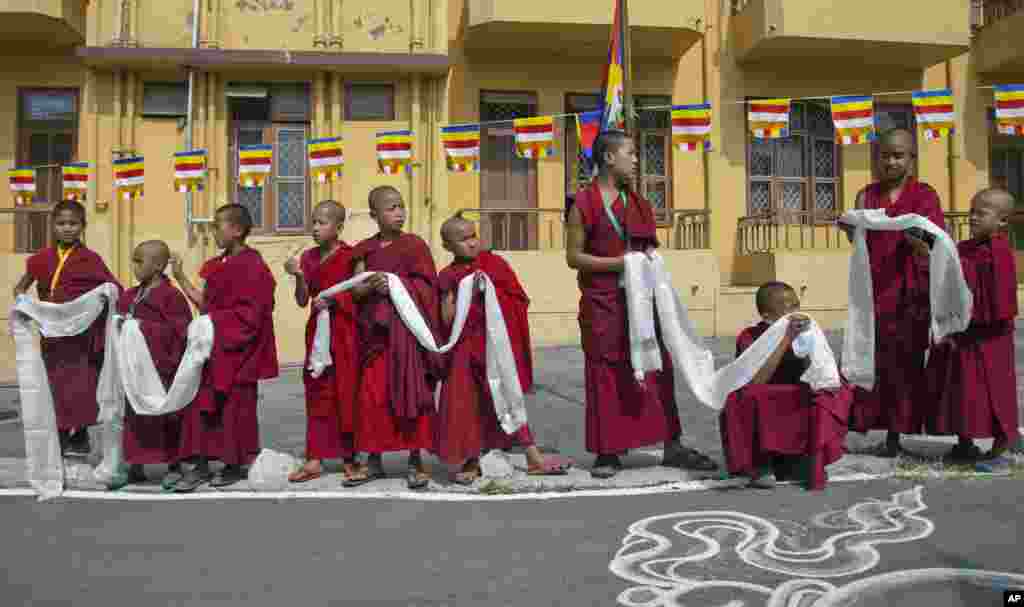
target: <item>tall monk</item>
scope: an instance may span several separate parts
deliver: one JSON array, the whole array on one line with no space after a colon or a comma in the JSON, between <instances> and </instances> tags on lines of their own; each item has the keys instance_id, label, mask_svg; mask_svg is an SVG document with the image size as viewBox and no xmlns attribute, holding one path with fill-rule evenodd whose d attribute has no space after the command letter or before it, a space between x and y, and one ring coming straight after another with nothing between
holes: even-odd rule
<instances>
[{"instance_id":1,"label":"tall monk","mask_svg":"<svg viewBox=\"0 0 1024 607\"><path fill-rule=\"evenodd\" d=\"M188 326L192 319L192 311L182 293L171 284L164 273L170 259L170 252L166 243L158 239L141 243L135 248L132 258L133 271L139 284L123 293L117 304L117 314L137 319L157 372L165 388L170 388L187 345ZM124 459L130 466L123 483L136 483L145 481L144 464L168 464L168 470L163 479L163 487L170 489L181 479L180 468L177 458L181 412L158 416L137 415L130 404L126 404L123 437Z\"/></svg>"},{"instance_id":2,"label":"tall monk","mask_svg":"<svg viewBox=\"0 0 1024 607\"><path fill-rule=\"evenodd\" d=\"M866 238L870 260L876 328L876 379L874 390L870 392L856 388L850 428L860 432L882 428L889 432L880 455L894 457L901 452L900 433L921 433L928 404L923 380L926 352L930 344L929 245L912 231L867 231ZM858 193L856 205L861 209L884 209L889 218L915 213L926 218L940 228L945 228L944 216L936 190L912 176L911 166L914 158L914 135L902 128L883 133L879 141L881 173L879 181L868 185ZM852 228L840 222L840 226L852 242Z\"/></svg>"},{"instance_id":3,"label":"tall monk","mask_svg":"<svg viewBox=\"0 0 1024 607\"><path fill-rule=\"evenodd\" d=\"M487 275L494 286L506 325L523 394L532 391L533 373L528 316L529 299L511 266L500 256L481 248L474 224L458 214L443 223L441 230L444 248L453 254L454 261L441 271L438 278L443 326L449 339L455 315L457 286L466 276L477 275L473 298L459 342L450 352L438 410L435 452L447 466L462 466L453 479L458 484L469 485L481 476L479 456L490 449L509 449L515 446L525 447L529 475L564 475L572 464L568 459L551 456L545 458L536 445L529 425L524 425L512 435L504 433L495 412L487 379L486 342L487 329L483 294L478 288L482 283L481 273Z\"/></svg>"},{"instance_id":4,"label":"tall monk","mask_svg":"<svg viewBox=\"0 0 1024 607\"><path fill-rule=\"evenodd\" d=\"M41 351L52 392L62 453L69 456L87 456L92 451L87 427L96 424L99 410L96 395L99 372L103 362L105 337L105 312L87 331L75 336L41 339ZM108 282L121 287L99 255L84 245L82 238L86 225L86 210L78 201L63 200L56 204L51 213L55 244L36 253L26 261L26 271L14 288L14 298L25 293L35 282L40 301L67 303Z\"/></svg>"},{"instance_id":5,"label":"tall monk","mask_svg":"<svg viewBox=\"0 0 1024 607\"><path fill-rule=\"evenodd\" d=\"M629 450L664 441L663 465L713 471L717 465L706 456L681 444L681 427L675 399L672 366L662 344L663 371L648 374L642 383L636 382L629 358L626 299L622 279L625 253L635 251L652 254L658 245L652 205L630 187L638 161L634 141L621 131L607 131L598 135L593 148L599 174L590 186L579 191L569 214L567 242L567 264L577 271L581 295L579 319L585 363L586 403L586 450L597 454L591 474L598 478L611 478L621 469L620 456Z\"/></svg>"},{"instance_id":6,"label":"tall monk","mask_svg":"<svg viewBox=\"0 0 1024 607\"><path fill-rule=\"evenodd\" d=\"M800 301L791 286L781 282L770 282L760 286L755 296L756 308L763 321L740 332L736 344L737 358L783 316L792 314L784 339L746 386L730 394L720 417L720 432L730 474L751 477L750 486L757 488L773 488L777 477L788 475L794 458L810 457L810 488L823 489L826 479L825 466L838 460L843 455L852 391L846 384L837 390L814 391L800 379L810 363L810 358L798 358L792 348L793 341L808 330L811 319L799 313Z\"/></svg>"},{"instance_id":7,"label":"tall monk","mask_svg":"<svg viewBox=\"0 0 1024 607\"><path fill-rule=\"evenodd\" d=\"M199 273L204 283L202 290L197 289L183 272L180 257L173 256L174 277L184 292L203 314L208 315L214 327L214 343L195 402L184 411L178 456L195 464L174 487L177 492L189 492L210 479L211 486L223 488L245 478L243 467L254 461L260 449L258 418L258 381L278 376L278 362L273 322L275 279L259 252L245 245L253 224L249 210L240 204L227 204L216 211L213 231L217 245L224 253L205 262ZM220 460L225 465L211 480L209 464L210 459Z\"/></svg>"},{"instance_id":8,"label":"tall monk","mask_svg":"<svg viewBox=\"0 0 1024 607\"><path fill-rule=\"evenodd\" d=\"M965 279L973 295L973 316L967 330L943 339L932 351L928 363L933 408L927 423L928 432L934 434L956 434L960 439L951 454L954 460L971 461L983 458L1004 464L1003 455L1019 438L1014 342L1015 320L1018 311L1015 255L1005 231L1008 217L1014 208L1014 199L1006 190L991 188L977 193L972 201L969 219L971 238L957 244ZM978 438L994 438L992 450L984 455L972 441Z\"/></svg>"},{"instance_id":9,"label":"tall monk","mask_svg":"<svg viewBox=\"0 0 1024 607\"><path fill-rule=\"evenodd\" d=\"M359 367L355 313L351 292L340 293L326 300L315 299L320 292L352 276L352 248L339 238L346 219L346 208L335 200L325 200L317 205L313 212L313 238L317 246L304 252L299 259L291 258L285 264L285 272L295 277L295 302L302 308L314 298L306 328L306 355L303 376L307 409L306 463L288 477L291 482L305 482L322 476L322 459L342 459L344 476L349 479L357 468L353 436L355 389L358 383ZM325 309L329 311L331 320L331 351L332 365L326 368L319 377L314 377L308 367L318 316Z\"/></svg>"},{"instance_id":10,"label":"tall monk","mask_svg":"<svg viewBox=\"0 0 1024 607\"><path fill-rule=\"evenodd\" d=\"M424 350L399 316L388 295L387 272L396 275L402 282L437 340L439 309L436 291L437 273L428 245L418 236L402 231L405 220L405 206L400 193L393 186L378 186L369 193L370 215L376 220L379 230L377 234L357 244L352 253L355 273L373 272L373 278L352 290L357 306L357 319L361 357L361 376L358 391L355 430L356 451L369 453L367 466L345 481L344 486L355 486L383 476L382 452L409 451L407 484L410 489L423 489L429 484L429 471L420 451L432 447L435 402L432 391L442 373L439 357Z\"/></svg>"}]
</instances>

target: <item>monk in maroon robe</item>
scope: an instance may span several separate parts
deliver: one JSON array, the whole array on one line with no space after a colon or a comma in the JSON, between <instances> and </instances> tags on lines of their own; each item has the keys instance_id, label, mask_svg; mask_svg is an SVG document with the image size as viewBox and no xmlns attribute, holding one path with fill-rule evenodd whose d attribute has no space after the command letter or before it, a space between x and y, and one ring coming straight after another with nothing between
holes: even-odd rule
<instances>
[{"instance_id":1,"label":"monk in maroon robe","mask_svg":"<svg viewBox=\"0 0 1024 607\"><path fill-rule=\"evenodd\" d=\"M248 208L230 203L218 209L215 216L214 233L218 247L224 250L223 254L207 261L198 273L206 284L200 293L184 274L179 257L173 259L175 278L189 298L212 321L215 336L212 352L204 368L203 379L195 403L184 411L178 457L193 460L196 464L176 486L176 491L191 491L209 479L212 487L225 487L245 478L242 466L252 464L260 450L258 419L258 381L277 377L279 368L273 322L274 295L276 283L260 253L244 244L253 224ZM208 462L211 458L220 460L225 466L210 480Z\"/></svg>"},{"instance_id":2,"label":"monk in maroon robe","mask_svg":"<svg viewBox=\"0 0 1024 607\"><path fill-rule=\"evenodd\" d=\"M845 384L837 390L812 391L801 379L809 364L809 359L800 359L792 350L792 341L809 327L809 318L799 314L799 301L794 290L786 283L770 282L761 286L755 297L762 322L741 332L737 338L736 354L737 358L782 316L793 314L784 339L747 386L730 394L720 417L720 432L730 474L751 477L750 486L758 488L772 488L777 478L788 476L791 465L799 458L810 458L810 489L822 489L827 481L825 466L838 460L844 452L852 390Z\"/></svg>"},{"instance_id":3,"label":"monk in maroon robe","mask_svg":"<svg viewBox=\"0 0 1024 607\"><path fill-rule=\"evenodd\" d=\"M289 259L284 270L296 278L295 295L296 303L303 307L313 300L306 328L306 353L303 376L307 409L306 464L288 477L291 482L306 482L322 476L322 459L342 459L346 478L351 477L356 468L354 437L355 398L359 375L358 345L354 303L350 292L340 293L324 301L316 299L318 294L352 276L352 248L338 237L343 228L346 214L345 208L336 201L328 200L318 204L313 213L313 237L318 246L305 251L299 260ZM330 349L332 364L315 378L309 369L309 358L312 351L318 316L323 309L329 310L331 322L331 338Z\"/></svg>"},{"instance_id":4,"label":"monk in maroon robe","mask_svg":"<svg viewBox=\"0 0 1024 607\"><path fill-rule=\"evenodd\" d=\"M571 463L561 458L543 456L536 445L531 429L525 424L511 435L505 433L496 416L486 375L486 322L484 294L476 289L459 342L449 353L439 404L434 451L446 465L463 467L454 477L455 483L468 485L480 477L479 455L491 449L509 449L517 446L525 448L528 465L527 473L533 475L564 475ZM439 273L438 283L442 301L442 316L446 339L450 339L458 286L465 277L481 272L487 275L494 286L506 325L522 390L526 394L533 389L533 375L528 318L529 299L511 266L501 256L481 249L474 224L456 214L442 226L441 232L445 248L455 256L455 261ZM483 284L478 277L476 285Z\"/></svg>"},{"instance_id":5,"label":"monk in maroon robe","mask_svg":"<svg viewBox=\"0 0 1024 607\"><path fill-rule=\"evenodd\" d=\"M875 385L871 393L856 387L851 428L859 432L880 429L888 430L886 444L880 455L894 457L900 453L900 433L921 433L928 405L924 382L925 354L930 345L929 246L912 233L896 231L868 231L866 236L870 260L876 324ZM903 130L895 130L882 135L880 143L882 170L881 180L866 187L857 195L857 207L864 209L884 209L891 218L913 213L926 218L940 228L946 227L938 195L932 187L911 176L910 168L914 155L912 134ZM840 225L852 239L850 228Z\"/></svg>"},{"instance_id":6,"label":"monk in maroon robe","mask_svg":"<svg viewBox=\"0 0 1024 607\"><path fill-rule=\"evenodd\" d=\"M87 427L96 423L99 411L96 395L99 372L103 364L106 311L97 318L89 329L79 335L55 338L41 338L41 352L51 386L62 453L77 456L86 456L92 451ZM41 250L27 260L26 271L14 289L15 297L24 293L35 283L40 301L67 303L106 283L119 284L99 255L85 246L81 241L86 225L85 208L76 201L60 201L51 212L56 245Z\"/></svg>"},{"instance_id":7,"label":"monk in maroon robe","mask_svg":"<svg viewBox=\"0 0 1024 607\"><path fill-rule=\"evenodd\" d=\"M658 245L653 209L649 203L629 187L637 162L634 141L620 131L608 131L599 135L594 145L594 156L600 172L595 182L578 193L569 214L567 246L567 264L577 271L581 295L579 319L585 363L586 405L586 449L598 455L591 474L598 478L610 478L621 469L620 456L628 450L661 442L665 444L663 465L712 470L717 467L708 457L680 444L681 428L675 398L672 365L665 348L661 347L663 371L648 374L642 383L637 382L630 364L625 291L621 281L624 268L623 254L634 251L652 254Z\"/></svg>"},{"instance_id":8,"label":"monk in maroon robe","mask_svg":"<svg viewBox=\"0 0 1024 607\"><path fill-rule=\"evenodd\" d=\"M1015 254L1005 233L1007 218L1014 208L1013 196L1001 189L987 189L973 197L970 215L971 239L958 244L958 248L965 279L973 295L973 315L967 331L946 338L933 348L928 363L928 368L933 408L926 425L929 434L956 434L960 441L951 454L954 460L999 459L1019 439L1014 339L1015 321L1018 311ZM993 449L983 455L972 440L978 438L994 438Z\"/></svg>"},{"instance_id":9,"label":"monk in maroon robe","mask_svg":"<svg viewBox=\"0 0 1024 607\"><path fill-rule=\"evenodd\" d=\"M192 319L192 311L183 294L171 284L164 274L171 253L164 241L147 241L138 245L133 253L133 270L139 284L122 294L117 305L117 314L137 320L157 372L165 388L170 388L187 345L188 326ZM126 402L123 436L124 459L130 465L125 484L145 481L144 464L169 464L169 469L163 480L164 487L169 488L181 478L177 459L181 412L158 416L138 415L130 404Z\"/></svg>"},{"instance_id":10,"label":"monk in maroon robe","mask_svg":"<svg viewBox=\"0 0 1024 607\"><path fill-rule=\"evenodd\" d=\"M438 342L439 308L436 291L437 273L429 248L419 236L401 231L405 220L405 208L400 193L392 186L379 186L371 191L369 198L371 214L380 226L378 234L359 243L352 252L355 273L372 272L375 276L354 289L361 361L361 375L357 398L355 432L356 450L369 453L368 467L343 483L348 487L383 477L382 452L410 451L407 483L410 489L424 489L429 481L429 471L419 451L432 447L435 404L433 390L442 373L440 357L424 350L400 318L389 297L385 272L400 278Z\"/></svg>"}]
</instances>

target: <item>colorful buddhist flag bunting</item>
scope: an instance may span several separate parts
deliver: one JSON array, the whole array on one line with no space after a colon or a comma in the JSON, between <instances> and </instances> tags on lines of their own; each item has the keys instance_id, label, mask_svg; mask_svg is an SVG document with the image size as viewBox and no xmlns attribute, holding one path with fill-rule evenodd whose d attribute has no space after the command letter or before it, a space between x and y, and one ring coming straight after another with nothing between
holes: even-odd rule
<instances>
[{"instance_id":1,"label":"colorful buddhist flag bunting","mask_svg":"<svg viewBox=\"0 0 1024 607\"><path fill-rule=\"evenodd\" d=\"M413 134L411 130L402 130L398 131L377 132L376 145L379 171L388 175L397 174L403 170L411 171Z\"/></svg>"},{"instance_id":2,"label":"colorful buddhist flag bunting","mask_svg":"<svg viewBox=\"0 0 1024 607\"><path fill-rule=\"evenodd\" d=\"M36 191L35 174L35 170L30 168L15 168L8 171L9 176L10 188L14 196L16 207L30 203Z\"/></svg>"},{"instance_id":3,"label":"colorful buddhist flag bunting","mask_svg":"<svg viewBox=\"0 0 1024 607\"><path fill-rule=\"evenodd\" d=\"M710 104L698 104L696 105L683 105L673 106L671 115L672 121L672 140L679 151L711 151L710 135L712 123L712 112Z\"/></svg>"},{"instance_id":4,"label":"colorful buddhist flag bunting","mask_svg":"<svg viewBox=\"0 0 1024 607\"><path fill-rule=\"evenodd\" d=\"M788 137L791 99L768 99L762 100L750 101L748 105L748 122L750 131L753 137L760 139L770 139Z\"/></svg>"},{"instance_id":5,"label":"colorful buddhist flag bunting","mask_svg":"<svg viewBox=\"0 0 1024 607\"><path fill-rule=\"evenodd\" d=\"M476 124L451 126L441 128L441 140L445 151L449 172L470 172L479 170L480 144L480 125Z\"/></svg>"},{"instance_id":6,"label":"colorful buddhist flag bunting","mask_svg":"<svg viewBox=\"0 0 1024 607\"><path fill-rule=\"evenodd\" d=\"M517 154L522 158L540 159L553 155L554 127L553 117L548 116L515 119L513 123Z\"/></svg>"},{"instance_id":7,"label":"colorful buddhist flag bunting","mask_svg":"<svg viewBox=\"0 0 1024 607\"><path fill-rule=\"evenodd\" d=\"M117 159L113 161L115 192L118 198L128 201L142 197L144 192L144 158L140 156Z\"/></svg>"},{"instance_id":8,"label":"colorful buddhist flag bunting","mask_svg":"<svg viewBox=\"0 0 1024 607\"><path fill-rule=\"evenodd\" d=\"M244 145L239 147L239 167L238 174L240 186L250 188L261 188L272 170L273 156L272 145L266 144L259 145Z\"/></svg>"},{"instance_id":9,"label":"colorful buddhist flag bunting","mask_svg":"<svg viewBox=\"0 0 1024 607\"><path fill-rule=\"evenodd\" d=\"M835 128L835 142L842 145L866 143L874 140L875 132L873 105L873 96L833 96L831 100L832 115Z\"/></svg>"},{"instance_id":10,"label":"colorful buddhist flag bunting","mask_svg":"<svg viewBox=\"0 0 1024 607\"><path fill-rule=\"evenodd\" d=\"M916 121L926 140L934 140L949 136L955 132L955 118L952 92L949 88L944 89L920 91L912 93L912 100Z\"/></svg>"},{"instance_id":11,"label":"colorful buddhist flag bunting","mask_svg":"<svg viewBox=\"0 0 1024 607\"><path fill-rule=\"evenodd\" d=\"M341 174L344 162L342 137L329 137L325 138L311 139L308 144L308 150L311 176L319 183L335 182Z\"/></svg>"},{"instance_id":12,"label":"colorful buddhist flag bunting","mask_svg":"<svg viewBox=\"0 0 1024 607\"><path fill-rule=\"evenodd\" d=\"M78 162L62 166L62 198L66 200L75 200L80 201L85 199L88 190L88 186L90 175L90 167L88 162Z\"/></svg>"},{"instance_id":13,"label":"colorful buddhist flag bunting","mask_svg":"<svg viewBox=\"0 0 1024 607\"><path fill-rule=\"evenodd\" d=\"M174 168L175 172L174 185L176 191L183 193L200 191L204 190L207 173L207 150L192 150L174 154Z\"/></svg>"},{"instance_id":14,"label":"colorful buddhist flag bunting","mask_svg":"<svg viewBox=\"0 0 1024 607\"><path fill-rule=\"evenodd\" d=\"M994 85L996 103L995 116L998 132L1005 135L1024 136L1024 85Z\"/></svg>"}]
</instances>

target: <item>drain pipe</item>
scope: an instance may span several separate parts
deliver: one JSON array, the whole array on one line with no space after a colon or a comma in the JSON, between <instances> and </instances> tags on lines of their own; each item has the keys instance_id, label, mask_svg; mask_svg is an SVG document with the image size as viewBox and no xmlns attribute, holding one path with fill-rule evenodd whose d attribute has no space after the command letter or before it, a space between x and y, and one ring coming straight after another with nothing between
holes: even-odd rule
<instances>
[{"instance_id":1,"label":"drain pipe","mask_svg":"<svg viewBox=\"0 0 1024 607\"><path fill-rule=\"evenodd\" d=\"M185 150L191 150L193 145L193 124L195 81L195 68L187 65L188 73L188 91L185 133ZM194 195L190 190L186 195L186 204L185 215L187 234L190 244L195 240L194 228L195 224L210 224L212 220L205 218L195 218L194 213ZM200 6L200 0L193 0L193 16L192 49L199 49Z\"/></svg>"}]
</instances>

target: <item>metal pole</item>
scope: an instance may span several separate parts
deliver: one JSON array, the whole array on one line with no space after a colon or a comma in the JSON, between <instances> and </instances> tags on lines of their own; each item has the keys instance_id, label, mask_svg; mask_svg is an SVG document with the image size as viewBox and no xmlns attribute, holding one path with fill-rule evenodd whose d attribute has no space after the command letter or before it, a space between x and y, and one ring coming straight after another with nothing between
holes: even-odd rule
<instances>
[{"instance_id":1,"label":"metal pole","mask_svg":"<svg viewBox=\"0 0 1024 607\"><path fill-rule=\"evenodd\" d=\"M189 76L185 135L185 150L191 150L193 143L192 131L193 127L194 94L195 84L195 70L191 65L188 69ZM186 221L187 235L190 241L193 239L194 211L193 193L189 190L186 194ZM193 0L192 39L192 48L199 48L200 0Z\"/></svg>"},{"instance_id":2,"label":"metal pole","mask_svg":"<svg viewBox=\"0 0 1024 607\"><path fill-rule=\"evenodd\" d=\"M626 132L631 136L635 136L635 123L633 111L634 107L631 84L632 76L631 53L631 40L627 5L629 0L620 0L620 32L623 49L623 59L624 63L623 70L624 122Z\"/></svg>"}]
</instances>

